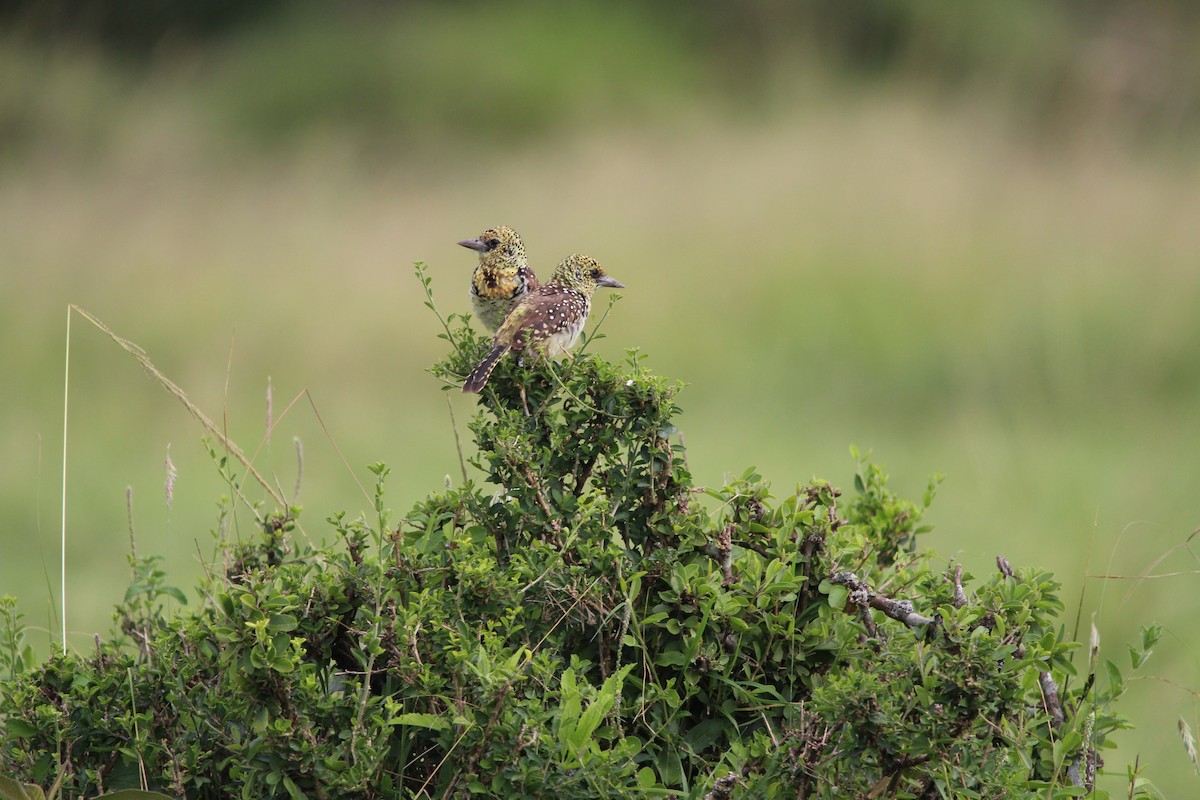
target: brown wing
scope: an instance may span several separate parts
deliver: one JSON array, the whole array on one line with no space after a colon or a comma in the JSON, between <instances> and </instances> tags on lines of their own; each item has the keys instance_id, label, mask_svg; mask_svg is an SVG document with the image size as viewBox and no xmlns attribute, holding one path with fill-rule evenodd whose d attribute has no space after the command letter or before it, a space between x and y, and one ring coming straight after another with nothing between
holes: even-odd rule
<instances>
[{"instance_id":1,"label":"brown wing","mask_svg":"<svg viewBox=\"0 0 1200 800\"><path fill-rule=\"evenodd\" d=\"M496 344L507 346L515 351L522 350L532 342L541 341L552 335L570 327L587 309L587 299L579 292L555 283L550 283L541 286L522 301L508 316L494 338Z\"/></svg>"}]
</instances>

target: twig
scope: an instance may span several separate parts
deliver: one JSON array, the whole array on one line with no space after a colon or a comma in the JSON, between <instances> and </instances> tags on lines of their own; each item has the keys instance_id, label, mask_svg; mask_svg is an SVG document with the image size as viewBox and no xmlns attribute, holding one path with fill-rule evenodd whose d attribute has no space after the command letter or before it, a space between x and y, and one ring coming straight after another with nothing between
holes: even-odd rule
<instances>
[{"instance_id":1,"label":"twig","mask_svg":"<svg viewBox=\"0 0 1200 800\"><path fill-rule=\"evenodd\" d=\"M963 567L961 563L958 563L955 568L954 575L954 589L953 604L955 608L961 608L967 604L967 598L962 585Z\"/></svg>"},{"instance_id":2,"label":"twig","mask_svg":"<svg viewBox=\"0 0 1200 800\"><path fill-rule=\"evenodd\" d=\"M718 557L718 562L723 575L723 586L730 586L734 581L732 566L732 525L726 525L716 537L716 546Z\"/></svg>"},{"instance_id":3,"label":"twig","mask_svg":"<svg viewBox=\"0 0 1200 800\"><path fill-rule=\"evenodd\" d=\"M594 339L598 338L599 330L603 325L615 304L621 299L621 295L616 293L610 294L607 307L599 319L593 327L590 333L584 335L583 340L580 344L579 353L582 354Z\"/></svg>"},{"instance_id":4,"label":"twig","mask_svg":"<svg viewBox=\"0 0 1200 800\"><path fill-rule=\"evenodd\" d=\"M295 484L293 496L293 500L298 502L302 485L303 469L303 447L301 439L294 435L293 439L295 447L297 467Z\"/></svg>"},{"instance_id":5,"label":"twig","mask_svg":"<svg viewBox=\"0 0 1200 800\"><path fill-rule=\"evenodd\" d=\"M527 463L523 470L523 474L529 487L535 491L536 500L546 516L553 530L556 534L562 531L562 522L554 513L547 501L542 491L540 483Z\"/></svg>"},{"instance_id":6,"label":"twig","mask_svg":"<svg viewBox=\"0 0 1200 800\"><path fill-rule=\"evenodd\" d=\"M71 304L70 308L93 324L135 359L161 386L178 399L209 433L218 439L230 454L234 456L282 509L287 507L286 501L268 481L256 470L240 448L192 401L182 389L157 368L142 349L132 342L118 335L92 314L79 306Z\"/></svg>"},{"instance_id":7,"label":"twig","mask_svg":"<svg viewBox=\"0 0 1200 800\"><path fill-rule=\"evenodd\" d=\"M588 480L590 479L592 472L600 454L598 449L591 456L581 472L576 473L576 480L573 492L575 497L579 497Z\"/></svg>"},{"instance_id":8,"label":"twig","mask_svg":"<svg viewBox=\"0 0 1200 800\"><path fill-rule=\"evenodd\" d=\"M464 485L468 480L468 476L464 458L462 445L457 426L452 403L451 402L448 394L444 394L449 412L456 449L459 461L462 478Z\"/></svg>"},{"instance_id":9,"label":"twig","mask_svg":"<svg viewBox=\"0 0 1200 800\"><path fill-rule=\"evenodd\" d=\"M431 286L432 280L426 273L427 266L422 262L417 260L414 264L414 271L423 286L426 297L424 305L434 312L445 331L447 340L458 352L460 349L455 341L447 320L443 318L434 301Z\"/></svg>"},{"instance_id":10,"label":"twig","mask_svg":"<svg viewBox=\"0 0 1200 800\"><path fill-rule=\"evenodd\" d=\"M145 764L142 754L142 742L138 720L136 700L133 679L133 670L131 666L127 671L131 714L134 726L134 735L137 746L136 750L140 787L143 792L148 791L149 786Z\"/></svg>"},{"instance_id":11,"label":"twig","mask_svg":"<svg viewBox=\"0 0 1200 800\"><path fill-rule=\"evenodd\" d=\"M136 562L137 558L135 538L135 532L133 510L133 491L130 484L126 489L127 513L131 555L134 562ZM131 581L136 577L136 569L131 563Z\"/></svg>"},{"instance_id":12,"label":"twig","mask_svg":"<svg viewBox=\"0 0 1200 800\"><path fill-rule=\"evenodd\" d=\"M305 388L301 392L308 400L313 413L331 445L365 498L373 502L371 496L360 481L326 425L317 408L315 401L309 390Z\"/></svg>"},{"instance_id":13,"label":"twig","mask_svg":"<svg viewBox=\"0 0 1200 800\"><path fill-rule=\"evenodd\" d=\"M1200 574L1200 570L1183 570L1174 572L1152 574L1134 575L1106 574L1088 575L1088 578L1104 580L1130 580L1141 581Z\"/></svg>"},{"instance_id":14,"label":"twig","mask_svg":"<svg viewBox=\"0 0 1200 800\"><path fill-rule=\"evenodd\" d=\"M62 617L61 645L64 656L67 651L67 587L66 576L67 554L67 461L70 359L70 338L71 312L73 306L68 305L64 362L63 427L61 506L61 553L60 566ZM62 771L59 776L60 781L66 771Z\"/></svg>"}]
</instances>

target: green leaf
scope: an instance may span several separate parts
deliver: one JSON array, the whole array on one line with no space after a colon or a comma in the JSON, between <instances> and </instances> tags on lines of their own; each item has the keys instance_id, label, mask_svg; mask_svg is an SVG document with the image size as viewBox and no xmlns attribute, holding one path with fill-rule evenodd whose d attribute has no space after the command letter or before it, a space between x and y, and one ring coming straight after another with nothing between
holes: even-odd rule
<instances>
[{"instance_id":1,"label":"green leaf","mask_svg":"<svg viewBox=\"0 0 1200 800\"><path fill-rule=\"evenodd\" d=\"M37 729L26 721L18 718L7 720L7 730L8 734L20 737L32 737L37 735Z\"/></svg>"},{"instance_id":2,"label":"green leaf","mask_svg":"<svg viewBox=\"0 0 1200 800\"><path fill-rule=\"evenodd\" d=\"M184 592L177 587L169 586L163 586L161 591L174 599L182 605L187 605L187 598Z\"/></svg>"},{"instance_id":3,"label":"green leaf","mask_svg":"<svg viewBox=\"0 0 1200 800\"><path fill-rule=\"evenodd\" d=\"M40 787L29 784L23 784L6 777L0 776L0 800L44 800L44 793Z\"/></svg>"},{"instance_id":4,"label":"green leaf","mask_svg":"<svg viewBox=\"0 0 1200 800\"><path fill-rule=\"evenodd\" d=\"M658 773L661 777L663 783L669 786L682 785L684 778L684 769L678 751L674 749L669 749L660 752L657 761Z\"/></svg>"},{"instance_id":5,"label":"green leaf","mask_svg":"<svg viewBox=\"0 0 1200 800\"><path fill-rule=\"evenodd\" d=\"M601 687L596 697L582 713L573 732L573 743L579 752L611 709L620 695L624 680L635 665L631 663L609 677Z\"/></svg>"},{"instance_id":6,"label":"green leaf","mask_svg":"<svg viewBox=\"0 0 1200 800\"><path fill-rule=\"evenodd\" d=\"M1120 669L1115 663L1110 660L1105 660L1105 666L1110 684L1110 691L1114 697L1123 693L1125 684L1125 679Z\"/></svg>"},{"instance_id":7,"label":"green leaf","mask_svg":"<svg viewBox=\"0 0 1200 800\"><path fill-rule=\"evenodd\" d=\"M560 684L561 708L560 718L563 725L573 731L581 713L581 702L580 693L577 687L575 671L569 667L563 673Z\"/></svg>"},{"instance_id":8,"label":"green leaf","mask_svg":"<svg viewBox=\"0 0 1200 800\"><path fill-rule=\"evenodd\" d=\"M432 730L445 731L451 728L451 723L439 715L412 712L398 714L388 718L387 724L397 726L418 727Z\"/></svg>"},{"instance_id":9,"label":"green leaf","mask_svg":"<svg viewBox=\"0 0 1200 800\"><path fill-rule=\"evenodd\" d=\"M846 586L839 584L831 584L826 599L827 604L832 608L838 610L842 610L845 608L849 598L849 592Z\"/></svg>"},{"instance_id":10,"label":"green leaf","mask_svg":"<svg viewBox=\"0 0 1200 800\"><path fill-rule=\"evenodd\" d=\"M1016 646L1011 644L1002 644L993 651L992 660L999 661L1005 660L1017 650Z\"/></svg>"},{"instance_id":11,"label":"green leaf","mask_svg":"<svg viewBox=\"0 0 1200 800\"><path fill-rule=\"evenodd\" d=\"M283 783L285 788L288 792L292 800L307 800L307 796L302 792L292 779L288 775L283 775Z\"/></svg>"},{"instance_id":12,"label":"green leaf","mask_svg":"<svg viewBox=\"0 0 1200 800\"><path fill-rule=\"evenodd\" d=\"M656 664L662 666L675 666L680 667L685 666L691 662L685 654L677 650L661 652L655 659Z\"/></svg>"}]
</instances>

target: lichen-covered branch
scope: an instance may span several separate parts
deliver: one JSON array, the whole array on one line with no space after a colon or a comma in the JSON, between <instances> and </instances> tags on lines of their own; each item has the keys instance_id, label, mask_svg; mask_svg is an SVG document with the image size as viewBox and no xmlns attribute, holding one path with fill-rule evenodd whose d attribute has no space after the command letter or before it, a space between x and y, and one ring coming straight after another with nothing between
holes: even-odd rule
<instances>
[{"instance_id":1,"label":"lichen-covered branch","mask_svg":"<svg viewBox=\"0 0 1200 800\"><path fill-rule=\"evenodd\" d=\"M868 607L881 611L887 616L903 623L910 628L920 633L937 620L916 613L912 602L907 600L896 600L877 593L854 573L848 572L839 572L830 577L830 581L835 584L845 585L850 591L850 601L862 608Z\"/></svg>"},{"instance_id":2,"label":"lichen-covered branch","mask_svg":"<svg viewBox=\"0 0 1200 800\"><path fill-rule=\"evenodd\" d=\"M711 791L705 795L704 800L730 800L733 795L733 790L735 786L741 782L740 778L737 773L731 772L716 780Z\"/></svg>"}]
</instances>

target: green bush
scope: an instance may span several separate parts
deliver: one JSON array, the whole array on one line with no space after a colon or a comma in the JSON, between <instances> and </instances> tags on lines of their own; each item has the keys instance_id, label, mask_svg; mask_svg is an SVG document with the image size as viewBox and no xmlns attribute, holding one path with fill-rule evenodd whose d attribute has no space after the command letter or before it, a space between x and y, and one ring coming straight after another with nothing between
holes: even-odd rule
<instances>
[{"instance_id":1,"label":"green bush","mask_svg":"<svg viewBox=\"0 0 1200 800\"><path fill-rule=\"evenodd\" d=\"M293 540L297 508L265 514L253 542L232 542L218 534L219 554L186 613L164 611L166 598L181 599L152 560L131 558L136 580L116 612L116 633L90 654L58 655L32 666L10 603L0 618L0 772L77 797L136 786L194 798L550 797L969 798L1082 796L1092 787L1111 734L1125 725L1111 710L1126 678L1112 663L1098 677L1095 651L1077 676L1051 575L1007 566L979 581L916 547L936 480L919 504L897 498L880 468L860 458L852 497L819 480L777 496L752 468L719 488L694 487L673 424L679 387L649 372L636 350L621 365L584 353L561 364L501 362L470 425L487 486L471 482L430 495L397 521L386 506L384 465L371 467L377 478L371 518L330 517L336 543L317 547ZM486 350L487 341L454 316L444 323L451 354L431 371L452 386ZM1152 627L1132 653L1136 670L1159 634Z\"/></svg>"}]
</instances>

